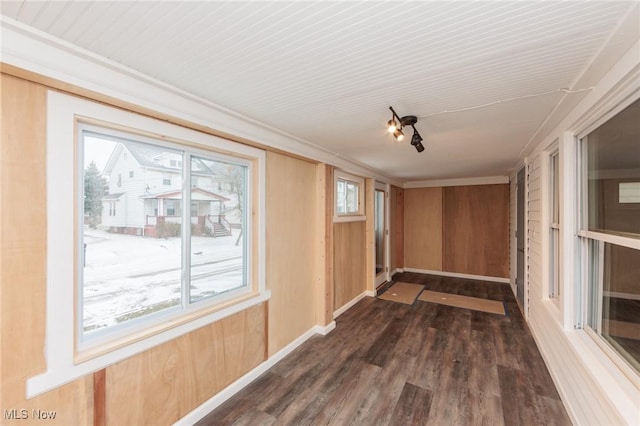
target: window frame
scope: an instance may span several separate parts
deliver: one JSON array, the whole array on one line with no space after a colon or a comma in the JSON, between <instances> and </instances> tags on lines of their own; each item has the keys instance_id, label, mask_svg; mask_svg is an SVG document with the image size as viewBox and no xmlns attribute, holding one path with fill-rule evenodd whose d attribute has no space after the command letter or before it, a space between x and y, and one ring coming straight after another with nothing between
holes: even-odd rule
<instances>
[{"instance_id":1,"label":"window frame","mask_svg":"<svg viewBox=\"0 0 640 426\"><path fill-rule=\"evenodd\" d=\"M83 360L83 353L92 354L92 349L97 348L104 351L108 350L110 341L127 340L127 336L137 331L142 331L153 326L153 322L168 321L202 309L211 307L252 292L253 275L250 267L253 255L247 248L253 244L252 232L245 232L243 247L244 266L243 275L246 279L246 284L217 296L194 301L189 297L191 270L191 226L184 226L190 223L191 217L185 217L187 210L185 206L191 203L191 189L184 185L180 190L183 196L181 200L169 199L165 200L166 216L180 218L181 228L181 284L181 303L166 310L144 316L95 332L93 336L85 336L82 320L83 292L83 268L85 251L78 251L76 297L76 313L77 359ZM160 150L165 149L178 154L190 164L192 158L211 160L246 167L246 193L243 201L247 204L247 212L251 211L253 186L251 182L252 172L251 161L216 151L210 151L183 145L171 141L158 139L129 131L91 124L79 120L76 125L77 133L77 170L82 172L84 155L83 132L92 137L99 138L118 143L129 142L146 145ZM83 223L78 223L76 233L79 239L76 243L78 247L84 247L83 234ZM181 182L188 183L192 175L190 167L184 167L182 171ZM78 178L76 194L82 199L83 180ZM252 227L252 219L245 213L245 229L249 231ZM82 208L81 201L77 208ZM102 342L95 343L101 338Z\"/></svg>"},{"instance_id":2,"label":"window frame","mask_svg":"<svg viewBox=\"0 0 640 426\"><path fill-rule=\"evenodd\" d=\"M266 153L262 150L167 122L54 91L47 91L46 147L47 151L47 235L45 357L46 371L27 379L26 392L28 398L38 395L219 320L269 300L270 293L265 284L265 235ZM165 138L189 149L198 149L208 152L224 153L248 160L253 170L251 178L254 211L246 212L252 223L250 230L255 239L249 248L253 254L249 267L253 274L250 293L165 321L160 321L156 326L132 332L126 340L113 342L107 346L85 351L79 359L77 351L76 290L77 279L78 245L77 227L82 210L77 192L78 182L83 178L77 166L77 126L80 121L85 123L134 131L134 133Z\"/></svg>"},{"instance_id":3,"label":"window frame","mask_svg":"<svg viewBox=\"0 0 640 426\"><path fill-rule=\"evenodd\" d=\"M333 192L334 196L334 213L333 222L341 222L362 221L366 220L365 211L365 182L364 178L357 176L341 170L335 170L334 173ZM353 212L342 213L338 211L338 183L341 182L350 183L356 185L358 189L358 200L357 198L358 209Z\"/></svg>"},{"instance_id":4,"label":"window frame","mask_svg":"<svg viewBox=\"0 0 640 426\"><path fill-rule=\"evenodd\" d=\"M548 156L549 195L548 222L549 231L548 229L549 265L548 275L547 298L555 301L559 300L560 294L560 285L562 274L561 270L562 266L560 261L562 248L560 238L562 231L560 223L561 219L560 184L560 154L557 140L549 151Z\"/></svg>"},{"instance_id":5,"label":"window frame","mask_svg":"<svg viewBox=\"0 0 640 426\"><path fill-rule=\"evenodd\" d=\"M631 383L640 389L640 371L636 370L615 348L605 337L600 334L603 291L601 285L596 289L598 301L598 317L595 329L590 325L589 317L591 300L590 295L594 290L591 286L591 273L595 270L598 274L598 282L602 283L603 279L604 259L604 243L640 250L640 238L589 230L588 165L588 135L600 127L639 99L631 97L621 102L574 136L575 144L577 201L576 206L576 226L577 254L575 259L578 285L575 299L576 313L576 328L582 329L591 340ZM597 245L598 254L597 265L592 263L590 257L592 252Z\"/></svg>"}]
</instances>

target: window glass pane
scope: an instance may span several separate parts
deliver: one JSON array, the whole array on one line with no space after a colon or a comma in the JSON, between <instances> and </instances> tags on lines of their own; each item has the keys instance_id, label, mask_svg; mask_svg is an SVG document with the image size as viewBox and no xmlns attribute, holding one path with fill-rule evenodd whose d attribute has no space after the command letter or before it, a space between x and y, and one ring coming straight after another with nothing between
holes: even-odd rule
<instances>
[{"instance_id":1,"label":"window glass pane","mask_svg":"<svg viewBox=\"0 0 640 426\"><path fill-rule=\"evenodd\" d=\"M551 156L551 170L552 178L551 176L552 188L552 222L559 225L559 169L558 154L556 153Z\"/></svg>"},{"instance_id":2,"label":"window glass pane","mask_svg":"<svg viewBox=\"0 0 640 426\"><path fill-rule=\"evenodd\" d=\"M620 192L633 188L634 183L640 182L640 127L637 122L640 115L640 99L632 104L585 137L588 152L587 167L588 189L588 230L625 235L640 238L640 202L626 202L630 198Z\"/></svg>"},{"instance_id":3,"label":"window glass pane","mask_svg":"<svg viewBox=\"0 0 640 426\"><path fill-rule=\"evenodd\" d=\"M375 207L374 210L374 224L375 246L375 258L376 264L375 268L376 274L383 272L385 263L385 246L384 242L385 222L385 192L376 188L374 198Z\"/></svg>"},{"instance_id":4,"label":"window glass pane","mask_svg":"<svg viewBox=\"0 0 640 426\"><path fill-rule=\"evenodd\" d=\"M83 132L84 171L82 253L83 264L81 282L82 306L81 315L83 333L87 333L125 323L181 304L181 262L182 255L180 206L181 196L181 169L172 170L171 188L163 184L171 162L182 158L181 152L90 132ZM135 169L130 173L132 162Z\"/></svg>"},{"instance_id":5,"label":"window glass pane","mask_svg":"<svg viewBox=\"0 0 640 426\"><path fill-rule=\"evenodd\" d=\"M600 334L633 366L640 372L640 280L640 251L616 245L594 241L590 253L590 282L591 286L590 299L589 325Z\"/></svg>"},{"instance_id":6,"label":"window glass pane","mask_svg":"<svg viewBox=\"0 0 640 426\"><path fill-rule=\"evenodd\" d=\"M347 212L346 203L346 182L342 180L337 180L336 189L336 209L338 214L343 214Z\"/></svg>"},{"instance_id":7,"label":"window glass pane","mask_svg":"<svg viewBox=\"0 0 640 426\"><path fill-rule=\"evenodd\" d=\"M247 166L240 165L198 157L192 157L191 164L191 271L190 298L191 302L205 299L247 285L246 266L246 249L245 234L247 203ZM197 180L197 185L192 184Z\"/></svg>"},{"instance_id":8,"label":"window glass pane","mask_svg":"<svg viewBox=\"0 0 640 426\"><path fill-rule=\"evenodd\" d=\"M358 213L358 185L351 182L347 182L346 187L346 209L347 213Z\"/></svg>"}]
</instances>

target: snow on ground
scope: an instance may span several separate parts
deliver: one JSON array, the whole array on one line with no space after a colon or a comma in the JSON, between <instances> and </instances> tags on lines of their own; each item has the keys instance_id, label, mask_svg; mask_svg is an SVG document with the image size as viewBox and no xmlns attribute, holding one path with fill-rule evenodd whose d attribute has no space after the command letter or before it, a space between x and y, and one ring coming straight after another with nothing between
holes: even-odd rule
<instances>
[{"instance_id":1,"label":"snow on ground","mask_svg":"<svg viewBox=\"0 0 640 426\"><path fill-rule=\"evenodd\" d=\"M83 326L86 331L113 325L144 313L179 305L181 294L181 238L163 239L117 234L85 228L86 260L84 269ZM232 236L215 238L207 237L191 237L191 300L196 301L241 286L243 281L242 239L239 245L235 245L239 230L235 229Z\"/></svg>"}]
</instances>

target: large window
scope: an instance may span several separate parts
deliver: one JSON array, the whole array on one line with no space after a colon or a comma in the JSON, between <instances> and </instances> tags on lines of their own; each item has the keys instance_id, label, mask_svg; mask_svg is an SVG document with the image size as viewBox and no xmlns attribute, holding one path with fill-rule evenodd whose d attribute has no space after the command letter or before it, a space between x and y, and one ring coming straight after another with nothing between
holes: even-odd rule
<instances>
[{"instance_id":1,"label":"large window","mask_svg":"<svg viewBox=\"0 0 640 426\"><path fill-rule=\"evenodd\" d=\"M48 92L47 108L47 280L45 353L46 371L27 380L27 396L37 395L265 301L271 296L264 283L265 269L265 155L264 151L175 125L55 92Z\"/></svg>"},{"instance_id":2,"label":"large window","mask_svg":"<svg viewBox=\"0 0 640 426\"><path fill-rule=\"evenodd\" d=\"M213 153L197 153L166 142L100 127L80 125L78 138L82 143L84 177L82 233L79 290L80 295L81 343L103 336L105 332L144 323L189 309L197 302L212 301L220 296L248 289L247 256L247 215L249 186L248 179L249 162ZM130 179L125 186L112 184L116 178L119 183L125 154L133 159L138 169L138 178ZM195 175L210 176L230 184L229 190L193 185ZM116 216L115 203L109 200L116 195L122 206L120 214ZM167 181L174 182L170 189L166 189ZM184 209L185 202L192 207Z\"/></svg>"},{"instance_id":3,"label":"large window","mask_svg":"<svg viewBox=\"0 0 640 426\"><path fill-rule=\"evenodd\" d=\"M610 119L580 139L581 189L581 208L579 236L581 240L583 281L587 289L586 327L638 372L640 372L640 200L634 199L633 192L640 179L640 100L636 100Z\"/></svg>"}]
</instances>

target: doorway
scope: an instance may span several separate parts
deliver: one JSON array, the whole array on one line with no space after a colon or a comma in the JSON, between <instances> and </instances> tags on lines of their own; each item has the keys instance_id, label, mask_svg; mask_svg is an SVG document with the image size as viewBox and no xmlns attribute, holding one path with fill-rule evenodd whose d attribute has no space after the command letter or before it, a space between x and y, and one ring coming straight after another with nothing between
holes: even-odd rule
<instances>
[{"instance_id":1,"label":"doorway","mask_svg":"<svg viewBox=\"0 0 640 426\"><path fill-rule=\"evenodd\" d=\"M517 173L516 198L516 271L516 296L522 310L524 313L525 307L524 301L525 287L525 236L525 166Z\"/></svg>"},{"instance_id":2,"label":"doorway","mask_svg":"<svg viewBox=\"0 0 640 426\"><path fill-rule=\"evenodd\" d=\"M388 227L388 189L387 185L376 182L374 194L374 249L375 281L374 283L376 288L386 281L388 281L389 260L388 245L388 236L389 232Z\"/></svg>"}]
</instances>

